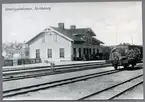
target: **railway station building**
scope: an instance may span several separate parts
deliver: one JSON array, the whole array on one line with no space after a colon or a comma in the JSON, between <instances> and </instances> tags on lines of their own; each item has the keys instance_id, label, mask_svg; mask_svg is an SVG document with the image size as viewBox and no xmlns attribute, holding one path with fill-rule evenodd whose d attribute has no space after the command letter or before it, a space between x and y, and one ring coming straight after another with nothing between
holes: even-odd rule
<instances>
[{"instance_id":1,"label":"railway station building","mask_svg":"<svg viewBox=\"0 0 145 102\"><path fill-rule=\"evenodd\" d=\"M27 42L26 43L28 47L29 51L28 57L31 58L39 58L43 61L44 60L52 61L71 60L76 60L79 58L89 58L92 54L101 53L102 51L101 44L105 44L103 42L95 38L96 35L91 28L76 28L76 26L75 25L71 25L69 29L68 27L66 30L64 23L58 23L58 27L54 27L50 26L31 39Z\"/></svg>"}]
</instances>

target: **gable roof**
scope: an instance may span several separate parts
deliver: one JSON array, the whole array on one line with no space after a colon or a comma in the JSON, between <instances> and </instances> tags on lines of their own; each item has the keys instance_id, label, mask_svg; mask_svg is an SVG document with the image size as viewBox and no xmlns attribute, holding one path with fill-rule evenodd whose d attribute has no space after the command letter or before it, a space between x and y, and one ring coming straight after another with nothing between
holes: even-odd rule
<instances>
[{"instance_id":1,"label":"gable roof","mask_svg":"<svg viewBox=\"0 0 145 102\"><path fill-rule=\"evenodd\" d=\"M92 36L96 36L94 32L93 32L91 28L84 28L70 29L61 29L57 27L53 27L51 26L49 27L52 31L53 29L53 32L58 33L62 36L71 41L78 42L85 42L85 41L82 37L83 35L88 34ZM33 38L26 43L29 44L36 40L38 38L42 36L45 32L43 32L45 31L41 32ZM100 43L105 44L103 42L95 38L92 39L94 43Z\"/></svg>"},{"instance_id":2,"label":"gable roof","mask_svg":"<svg viewBox=\"0 0 145 102\"><path fill-rule=\"evenodd\" d=\"M70 36L74 34L77 34L82 35L83 33L83 35L87 33L88 32L92 32L90 33L92 36L96 36L94 32L93 32L91 28L84 28L70 29L61 29L57 27L50 27L54 29L55 29L55 30L60 32L61 33L67 35L65 36Z\"/></svg>"},{"instance_id":3,"label":"gable roof","mask_svg":"<svg viewBox=\"0 0 145 102\"><path fill-rule=\"evenodd\" d=\"M68 29L62 29L55 27L50 27L53 29L56 31L57 31L62 34L71 39L74 41L80 41L84 42L84 40L80 38L73 35L74 33L73 34L72 30ZM77 30L76 28L75 30Z\"/></svg>"},{"instance_id":4,"label":"gable roof","mask_svg":"<svg viewBox=\"0 0 145 102\"><path fill-rule=\"evenodd\" d=\"M37 38L41 37L44 33L45 32L41 32L27 42L25 43L28 44L29 44L36 40Z\"/></svg>"},{"instance_id":5,"label":"gable roof","mask_svg":"<svg viewBox=\"0 0 145 102\"><path fill-rule=\"evenodd\" d=\"M92 36L96 36L92 29L90 28L84 28L70 29L61 29L57 27L50 27L57 31L61 33L75 41L85 42L86 41L82 38L81 37L82 36L86 34L88 33L86 32L91 32L89 34ZM92 38L93 42L96 43L100 43L105 44L103 42L95 38ZM73 36L76 35L80 35L80 38L79 36Z\"/></svg>"},{"instance_id":6,"label":"gable roof","mask_svg":"<svg viewBox=\"0 0 145 102\"><path fill-rule=\"evenodd\" d=\"M44 35L47 31L45 31L45 30L41 32L27 42L25 43L29 45L30 44L36 40L36 39L41 37L42 35L43 37L43 33ZM46 28L51 30L51 31L60 35L71 41L74 41L71 39L67 36L59 32L54 30L54 29L50 27Z\"/></svg>"},{"instance_id":7,"label":"gable roof","mask_svg":"<svg viewBox=\"0 0 145 102\"><path fill-rule=\"evenodd\" d=\"M92 39L93 43L97 43L104 44L103 42L93 37Z\"/></svg>"}]
</instances>

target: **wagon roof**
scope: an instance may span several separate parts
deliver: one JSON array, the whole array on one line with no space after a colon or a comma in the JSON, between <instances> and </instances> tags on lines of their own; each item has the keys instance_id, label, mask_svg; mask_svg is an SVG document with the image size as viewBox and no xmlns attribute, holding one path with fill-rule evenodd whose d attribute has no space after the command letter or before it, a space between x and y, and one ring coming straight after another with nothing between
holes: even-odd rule
<instances>
[{"instance_id":1,"label":"wagon roof","mask_svg":"<svg viewBox=\"0 0 145 102\"><path fill-rule=\"evenodd\" d=\"M127 50L130 46L130 48L134 48L143 47L139 45L118 45L112 49L112 52L116 50L116 49L120 49L123 48L123 49L127 48Z\"/></svg>"}]
</instances>

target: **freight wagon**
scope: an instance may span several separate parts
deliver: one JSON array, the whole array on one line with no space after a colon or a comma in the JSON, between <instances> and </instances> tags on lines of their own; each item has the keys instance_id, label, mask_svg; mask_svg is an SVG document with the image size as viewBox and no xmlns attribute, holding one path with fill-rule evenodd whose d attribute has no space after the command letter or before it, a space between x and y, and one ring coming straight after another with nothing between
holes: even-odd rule
<instances>
[{"instance_id":1,"label":"freight wagon","mask_svg":"<svg viewBox=\"0 0 145 102\"><path fill-rule=\"evenodd\" d=\"M116 69L118 69L118 66L124 66L124 68L127 68L130 64L132 67L132 68L139 62L141 62L143 57L143 51L142 46L134 45L119 45L114 48L112 50L110 54L110 60L112 64L112 66Z\"/></svg>"}]
</instances>

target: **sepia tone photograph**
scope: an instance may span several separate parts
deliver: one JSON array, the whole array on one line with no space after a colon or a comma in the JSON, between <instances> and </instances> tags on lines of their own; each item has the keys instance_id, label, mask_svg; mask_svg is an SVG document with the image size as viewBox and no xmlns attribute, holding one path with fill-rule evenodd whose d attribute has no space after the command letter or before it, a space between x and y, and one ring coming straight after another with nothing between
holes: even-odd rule
<instances>
[{"instance_id":1,"label":"sepia tone photograph","mask_svg":"<svg viewBox=\"0 0 145 102\"><path fill-rule=\"evenodd\" d=\"M3 100L129 100L144 99L143 88L143 55L142 10L142 1L132 1L125 2L121 2L79 2L57 3L20 3L2 4L2 53L3 63L2 67L3 91Z\"/></svg>"}]
</instances>

